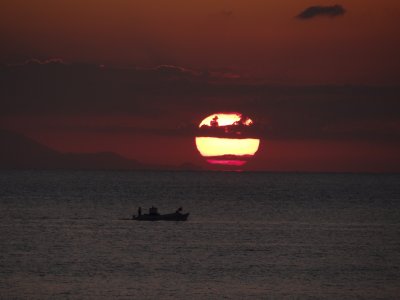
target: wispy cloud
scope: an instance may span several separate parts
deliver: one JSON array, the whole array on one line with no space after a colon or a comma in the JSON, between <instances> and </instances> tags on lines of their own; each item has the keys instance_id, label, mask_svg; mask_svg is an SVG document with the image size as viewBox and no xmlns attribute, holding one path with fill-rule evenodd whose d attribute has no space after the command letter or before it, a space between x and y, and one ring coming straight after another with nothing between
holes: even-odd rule
<instances>
[{"instance_id":1,"label":"wispy cloud","mask_svg":"<svg viewBox=\"0 0 400 300\"><path fill-rule=\"evenodd\" d=\"M28 59L20 63L10 64L10 66L20 66L32 64L42 65L51 64L68 64L61 58L51 58L42 60L34 58L30 58L32 59Z\"/></svg>"}]
</instances>

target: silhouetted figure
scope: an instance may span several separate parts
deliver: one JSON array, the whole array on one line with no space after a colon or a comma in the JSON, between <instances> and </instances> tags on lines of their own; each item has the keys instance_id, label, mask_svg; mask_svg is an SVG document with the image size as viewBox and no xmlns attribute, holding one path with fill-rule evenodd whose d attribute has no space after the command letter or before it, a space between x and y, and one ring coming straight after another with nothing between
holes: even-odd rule
<instances>
[{"instance_id":1,"label":"silhouetted figure","mask_svg":"<svg viewBox=\"0 0 400 300\"><path fill-rule=\"evenodd\" d=\"M215 116L210 122L210 126L213 127L218 127L219 125L218 120L218 116Z\"/></svg>"},{"instance_id":2,"label":"silhouetted figure","mask_svg":"<svg viewBox=\"0 0 400 300\"><path fill-rule=\"evenodd\" d=\"M180 214L182 210L182 207L179 207L176 211L177 214Z\"/></svg>"},{"instance_id":3,"label":"silhouetted figure","mask_svg":"<svg viewBox=\"0 0 400 300\"><path fill-rule=\"evenodd\" d=\"M159 215L158 210L156 207L152 206L153 207L149 208L149 215Z\"/></svg>"},{"instance_id":4,"label":"silhouetted figure","mask_svg":"<svg viewBox=\"0 0 400 300\"><path fill-rule=\"evenodd\" d=\"M138 216L140 217L142 214L142 209L140 206L138 209Z\"/></svg>"}]
</instances>

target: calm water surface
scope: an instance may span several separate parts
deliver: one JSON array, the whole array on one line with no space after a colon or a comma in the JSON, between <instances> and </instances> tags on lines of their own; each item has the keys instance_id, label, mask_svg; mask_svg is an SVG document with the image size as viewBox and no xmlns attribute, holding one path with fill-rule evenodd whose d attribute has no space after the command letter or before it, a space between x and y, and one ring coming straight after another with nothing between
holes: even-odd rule
<instances>
[{"instance_id":1,"label":"calm water surface","mask_svg":"<svg viewBox=\"0 0 400 300\"><path fill-rule=\"evenodd\" d=\"M0 299L250 299L398 299L400 292L400 175L348 174L288 174L209 172L129 172L1 171L0 177ZM180 206L191 213L188 222L136 222L129 219L139 205L145 208L155 205L162 212L171 212Z\"/></svg>"}]
</instances>

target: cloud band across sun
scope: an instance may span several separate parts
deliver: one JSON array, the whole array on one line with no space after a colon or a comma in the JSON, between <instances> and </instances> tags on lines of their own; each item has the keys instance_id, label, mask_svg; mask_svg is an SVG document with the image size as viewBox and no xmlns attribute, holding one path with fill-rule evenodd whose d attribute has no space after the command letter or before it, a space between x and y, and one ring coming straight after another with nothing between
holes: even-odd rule
<instances>
[{"instance_id":1,"label":"cloud band across sun","mask_svg":"<svg viewBox=\"0 0 400 300\"><path fill-rule=\"evenodd\" d=\"M199 132L195 139L196 146L199 152L209 163L218 165L243 166L250 158L254 156L258 149L260 144L260 139L248 135L247 131L254 126L253 120L239 113L217 113L207 117L199 124Z\"/></svg>"}]
</instances>

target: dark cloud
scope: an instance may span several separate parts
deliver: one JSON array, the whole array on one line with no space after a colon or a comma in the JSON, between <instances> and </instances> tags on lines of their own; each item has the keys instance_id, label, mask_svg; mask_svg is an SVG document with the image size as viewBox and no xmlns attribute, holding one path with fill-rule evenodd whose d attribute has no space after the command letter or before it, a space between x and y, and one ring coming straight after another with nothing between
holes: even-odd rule
<instances>
[{"instance_id":1,"label":"dark cloud","mask_svg":"<svg viewBox=\"0 0 400 300\"><path fill-rule=\"evenodd\" d=\"M167 125L163 127L155 127L133 126L128 126L108 124L107 126L101 124L81 125L68 124L58 125L52 126L51 130L58 132L86 132L90 133L111 134L118 134L143 135L163 136L170 137L176 136L177 137L194 137L198 132L198 126L192 123L188 123L186 124L182 124L181 126L171 127ZM47 124L41 124L39 128L43 130Z\"/></svg>"},{"instance_id":2,"label":"dark cloud","mask_svg":"<svg viewBox=\"0 0 400 300\"><path fill-rule=\"evenodd\" d=\"M337 16L344 15L346 11L345 10L341 5L335 5L331 6L311 6L307 8L298 15L296 17L300 19L310 19L319 16L335 17Z\"/></svg>"},{"instance_id":3,"label":"dark cloud","mask_svg":"<svg viewBox=\"0 0 400 300\"><path fill-rule=\"evenodd\" d=\"M235 79L228 78L222 75L212 75L211 71L201 71L169 65L146 69L120 69L81 64L67 64L61 61L38 62L32 61L26 64L0 67L0 120L16 116L54 116L61 115L80 116L123 115L158 120L157 125L149 126L141 124L125 126L117 123L97 123L90 127L72 123L63 130L76 130L104 132L126 132L136 134L150 134L164 136L187 136L198 134L196 127L204 117L213 113L227 111L238 111L252 118L257 126L251 128L252 134L269 139L370 139L390 141L400 141L400 87L344 86L273 86ZM160 122L165 122L163 127Z\"/></svg>"},{"instance_id":4,"label":"dark cloud","mask_svg":"<svg viewBox=\"0 0 400 300\"><path fill-rule=\"evenodd\" d=\"M204 124L195 132L196 136L210 137L231 138L238 138L236 139L245 138L256 138L261 136L264 134L260 131L260 127L252 122L250 123L248 122L250 118L248 116L242 115L240 120L230 125L226 125L222 126L218 124L218 117L216 114L210 123L211 124Z\"/></svg>"}]
</instances>

